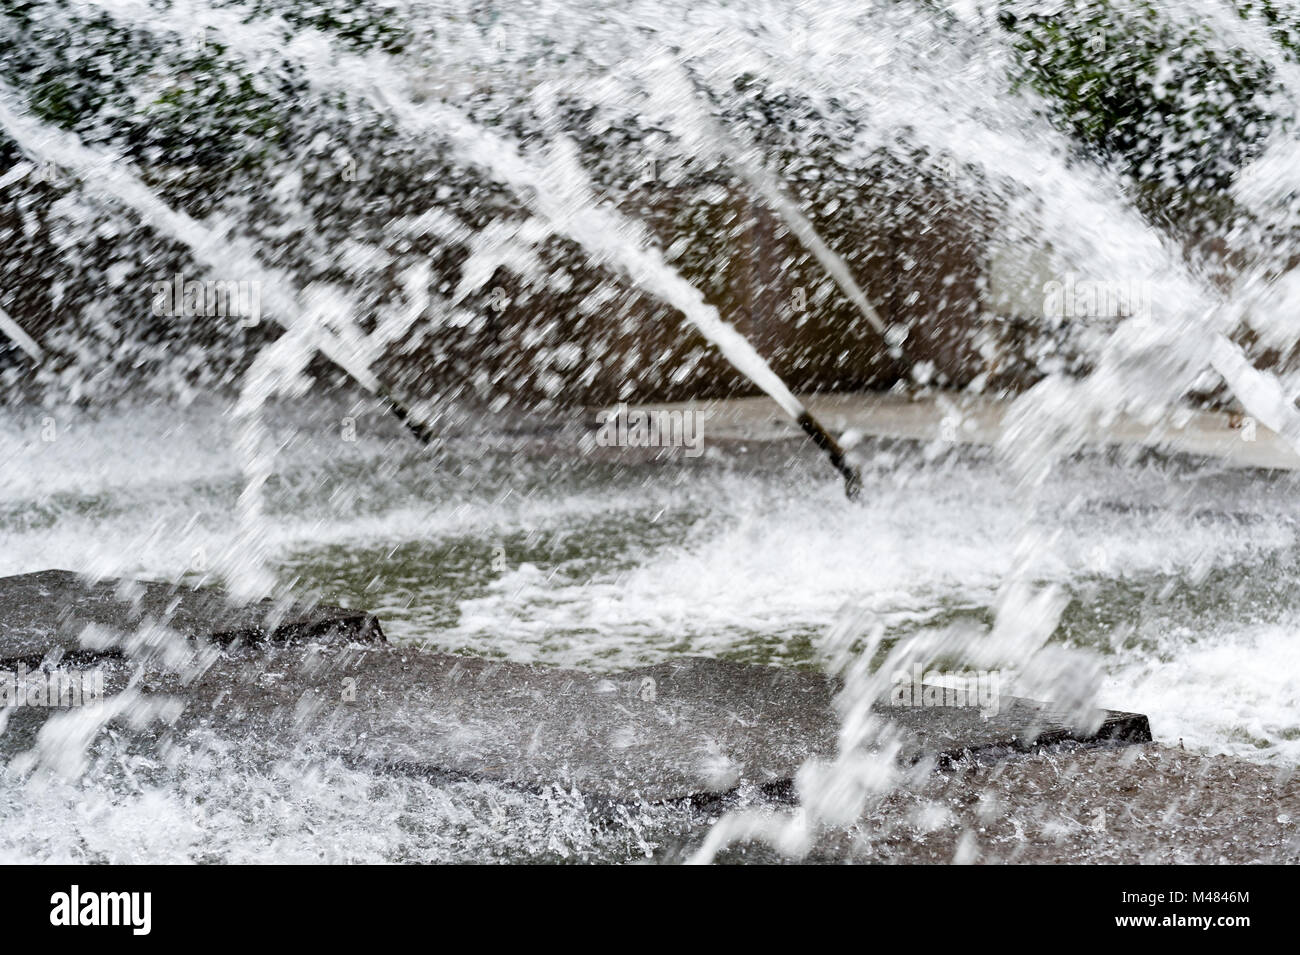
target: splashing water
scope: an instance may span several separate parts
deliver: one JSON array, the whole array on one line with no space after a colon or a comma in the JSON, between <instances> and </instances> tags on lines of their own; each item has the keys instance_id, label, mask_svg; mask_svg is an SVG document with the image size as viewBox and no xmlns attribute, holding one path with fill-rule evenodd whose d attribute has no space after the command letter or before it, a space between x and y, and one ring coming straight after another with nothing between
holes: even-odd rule
<instances>
[{"instance_id":1,"label":"splashing water","mask_svg":"<svg viewBox=\"0 0 1300 955\"><path fill-rule=\"evenodd\" d=\"M509 185L553 229L579 242L597 264L608 262L625 270L634 282L676 307L734 364L794 419L806 411L747 341L719 317L702 295L664 262L635 224L598 205L570 146L559 141L534 165L526 161L510 143L479 127L447 104L432 102L415 103L403 93L405 79L377 56L358 57L336 52L326 37L311 30L295 30L290 52L301 62L314 83L324 86L359 83L362 92L408 129L438 133L452 142L463 160L483 167ZM199 27L219 31L234 47L257 54L282 47L275 30L246 25L236 7L215 11L206 8L176 7L175 19L161 21L147 5L113 1L101 5L180 32Z\"/></svg>"},{"instance_id":2,"label":"splashing water","mask_svg":"<svg viewBox=\"0 0 1300 955\"><path fill-rule=\"evenodd\" d=\"M741 808L712 827L690 812L647 808L616 823L594 820L574 794L504 795L489 788L383 780L384 835L369 843L345 821L372 788L363 775L313 753L232 755L219 740L194 750L195 769L153 765L142 781L92 722L57 721L11 776L57 766L63 782L33 802L0 787L6 814L49 836L75 799L86 759L110 779L78 846L3 844L5 857L113 857L103 833L124 831L143 855L244 857L234 816L270 800L284 812L274 825L283 858L319 857L317 801L351 858L391 858L383 843L416 826L415 858L493 851L484 818L510 817L509 856L634 858L691 833L695 862L755 839L803 856L827 829L847 828L932 767L899 768L891 726L870 710L897 670L948 658L1014 675L1019 693L1053 699L1080 716L1102 702L1174 715L1192 745L1295 763L1294 684L1278 676L1293 659L1294 519L1246 478L1180 471L1178 465L1078 459L1096 428L1127 414L1149 427L1153 446L1199 392L1224 384L1244 413L1300 450L1293 370L1263 368L1262 353L1295 346L1295 121L1300 70L1266 25L1212 0L1168 14L1184 30L1206 22L1219 57L1242 51L1269 64L1272 88L1250 103L1282 114L1224 193L1235 205L1215 226L1237 265L1211 270L1138 194L1121 154L1087 152L1046 91L1013 83L1033 5L999 4L1000 17L924 4L788 4L548 3L455 12L436 4L362 5L81 0L49 6L47 28L5 14L2 28L56 50L61 43L101 44L140 69L85 68L73 93L39 61L25 89L16 53L0 81L0 129L25 158L2 181L30 193L35 161L67 178L24 231L49 234L75 280L50 279L50 303L83 302L75 286L116 289L117 260L175 262L173 244L208 273L256 282L281 335L193 353L138 345L182 394L222 350L236 430L199 401L166 436L115 410L76 421L126 437L141 465L114 475L97 463L114 440L92 434L15 466L0 518L13 572L67 562L89 571L179 576L195 545L217 554L218 572L243 597L305 587L375 607L405 643L609 669L694 652L825 668L843 681L837 754L800 772L797 809ZM867 236L854 205L873 192L885 225L918 189L937 222L950 198L1005 248L1047 250L1054 270L1145 288L1151 309L1099 327L1081 373L1047 366L1018 391L994 460L864 445L866 505L849 513L822 491L786 492L797 458L747 465L709 456L699 472L617 468L566 457L557 479L542 452L456 436L419 455L386 431L339 453L322 434L376 409L307 392L318 352L379 398L410 389L420 421L431 425L463 393L502 407L529 356L548 402L587 381L576 366L667 363L664 356L565 338L601 322L635 338L668 308L793 419L807 409L725 309L707 249L746 228L755 198L797 242L816 306L847 304L876 352L908 357L911 385L926 384L923 328L893 323L894 303L913 293L905 266L883 286L865 282ZM223 156L244 175L208 190L203 158L171 161L128 117L171 111L255 130ZM102 352L52 325L44 337L13 307L0 320L29 358L56 343L73 364L42 379L53 394L90 395ZM479 355L502 278L541 315L526 344ZM1179 679L1206 686L1243 643L1270 661L1232 679L1232 716L1178 694ZM396 193L350 204L323 171L356 127L343 167L374 163L373 180L403 179ZM1199 107L1189 73L1167 56L1148 78L1181 115ZM174 440L201 464L173 478L144 463ZM1271 569L1246 595L1272 617L1249 618L1232 577L1259 564ZM1165 130L1169 157L1214 138L1191 125ZM499 546L512 560L487 583L473 577L482 551ZM227 819L197 808L219 778L234 808ZM643 185L636 170L670 162L668 198ZM137 806L168 819L166 845L139 831ZM34 499L54 500L45 526L16 515ZM85 537L132 541L121 554L81 549ZM123 714L155 719L129 691L116 704ZM161 56L198 35L180 70ZM61 487L39 479L54 463L71 475ZM1145 17L1143 4L1115 2L1116 17ZM207 456L224 441L238 468ZM689 383L698 356L667 376ZM1212 593L1209 620L1188 592ZM575 287L573 309L546 308ZM28 449L18 426L2 442ZM452 343L468 334L468 365Z\"/></svg>"}]
</instances>

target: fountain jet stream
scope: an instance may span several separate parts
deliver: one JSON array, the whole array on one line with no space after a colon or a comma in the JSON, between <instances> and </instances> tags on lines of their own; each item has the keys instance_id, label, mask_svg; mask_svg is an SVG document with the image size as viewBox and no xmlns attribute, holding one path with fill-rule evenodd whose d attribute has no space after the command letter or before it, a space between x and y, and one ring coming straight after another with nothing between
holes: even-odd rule
<instances>
[{"instance_id":1,"label":"fountain jet stream","mask_svg":"<svg viewBox=\"0 0 1300 955\"><path fill-rule=\"evenodd\" d=\"M929 99L909 92L903 103L888 100L876 110L876 120L885 119L886 126L933 137L931 145L952 155L962 155L987 170L1013 171L1015 178L1054 209L1053 220L1087 219L1079 210L1119 214L1129 235L1138 237L1135 260L1146 262L1180 291L1177 301L1202 297L1209 291L1185 268L1164 255L1164 243L1126 208L1098 201L1102 193L1090 194L1078 186L1092 184L1080 174L1055 176L1037 165L1045 153L1027 141L1023 150L1007 150L1004 137L1013 131L1001 130L997 135L972 118L952 116L943 98ZM806 242L800 228L812 228L775 179L761 164L750 161L720 126L697 104L697 94L680 63L662 53L648 60L652 81L644 84L648 95L658 103L660 115L686 143L698 153L720 156L779 214L863 312L854 287L838 280L838 271L848 271L845 263L828 248L819 256L813 243L820 241L815 232ZM1277 378L1255 368L1225 333L1215 333L1206 340L1206 360L1252 415L1300 450L1300 413L1282 398ZM1300 72L1287 64L1287 91L1294 97ZM1104 271L1122 274L1125 256L1114 256ZM1214 318L1226 318L1230 309L1205 305ZM690 122L680 115L680 103L692 103ZM1062 182L1072 191L1068 199L1057 193ZM934 122L916 123L917 115L933 115ZM1180 336L1171 329L1169 339L1172 348ZM1047 155L1054 157L1069 154L1062 148ZM1060 164L1055 157L1048 167Z\"/></svg>"},{"instance_id":2,"label":"fountain jet stream","mask_svg":"<svg viewBox=\"0 0 1300 955\"><path fill-rule=\"evenodd\" d=\"M851 273L846 261L829 247L777 177L763 165L754 148L744 146L698 102L698 94L681 64L666 54L650 59L647 69L652 75L644 87L653 100L658 102L660 111L672 124L674 130L697 155L715 154L752 188L764 203L778 215L804 247L808 250L870 325L883 337L887 337L887 326ZM678 110L683 104L688 107L694 127L683 119Z\"/></svg>"},{"instance_id":3,"label":"fountain jet stream","mask_svg":"<svg viewBox=\"0 0 1300 955\"><path fill-rule=\"evenodd\" d=\"M23 329L12 318L4 309L0 307L0 333L6 336L25 352L36 362L42 361L44 357L44 351L38 343Z\"/></svg>"},{"instance_id":4,"label":"fountain jet stream","mask_svg":"<svg viewBox=\"0 0 1300 955\"><path fill-rule=\"evenodd\" d=\"M262 292L269 300L271 316L288 331L306 335L313 346L366 389L384 401L393 413L426 445L434 437L415 413L389 391L373 372L366 354L372 344L358 334L347 315L335 315L331 326L319 321L303 329L299 294L291 278L279 271L265 267L243 241L218 233L184 213L171 208L113 158L85 147L76 137L33 120L20 108L15 91L0 83L0 126L30 155L74 172L84 182L102 188L105 194L133 210L149 226L185 245L204 266L231 274L242 275L261 283Z\"/></svg>"},{"instance_id":5,"label":"fountain jet stream","mask_svg":"<svg viewBox=\"0 0 1300 955\"><path fill-rule=\"evenodd\" d=\"M390 56L341 52L326 34L306 28L288 29L279 18L254 18L239 6L212 8L178 1L163 15L136 0L94 0L92 5L155 30L191 31L197 24L224 36L246 55L286 55L300 62L315 85L359 92L410 129L427 131L450 140L463 158L509 185L539 217L582 246L595 262L608 262L622 268L637 285L672 305L709 338L731 363L747 375L798 422L806 412L753 347L709 306L697 289L669 267L638 226L595 200L583 170L558 145L533 160L524 158L513 144L478 126L453 107L438 101L415 102L402 91L407 83ZM1213 364L1253 414L1258 392L1244 377L1240 363L1229 360L1234 346L1224 337L1215 338ZM780 185L752 171L747 181L788 217L799 210L781 202ZM1156 266L1186 294L1198 283L1165 261ZM1272 402L1257 418L1296 417ZM957 128L925 126L948 141L959 137ZM1026 163L1007 156L1005 139L997 137L998 155L1021 167ZM900 129L916 118L914 111L886 122ZM1064 202L1049 191L1040 194L1058 209ZM1300 433L1295 420L1288 420L1283 434ZM905 111L900 103L887 105L885 113ZM1170 328L1170 346L1177 349L1176 330ZM834 443L828 440L813 439L825 450ZM913 106L933 110L934 103L919 102ZM992 133L980 128L977 141ZM1148 259L1162 257L1144 248ZM814 420L811 431L825 433ZM971 127L970 119L955 126Z\"/></svg>"},{"instance_id":6,"label":"fountain jet stream","mask_svg":"<svg viewBox=\"0 0 1300 955\"><path fill-rule=\"evenodd\" d=\"M484 170L508 186L541 219L582 247L595 263L616 265L638 286L678 310L737 369L774 400L830 456L831 462L845 479L846 495L854 497L861 482L857 471L846 460L837 442L797 399L751 343L706 302L700 290L669 266L642 227L595 199L587 177L572 154L560 144L531 162L511 143L474 123L453 106L433 100L418 103L399 91L407 85L403 77L380 55L359 56L338 50L328 36L307 28L296 29L287 45L272 27L279 19L263 19L264 27L248 22L254 14L235 5L219 9L176 2L167 15L132 0L93 0L93 5L151 28L187 33L198 26L214 32L250 58L256 53L290 56L302 66L315 86L329 88L342 86L365 95L375 107L397 119L405 128L439 136L450 142L463 160ZM345 77L365 78L349 87Z\"/></svg>"},{"instance_id":7,"label":"fountain jet stream","mask_svg":"<svg viewBox=\"0 0 1300 955\"><path fill-rule=\"evenodd\" d=\"M259 355L249 370L234 414L243 422L243 434L237 446L246 480L237 504L240 521L240 539L228 577L234 593L249 600L266 596L274 585L256 556L262 513L261 489L271 475L273 445L257 414L267 398L292 389L313 351L321 352L370 392L384 400L392 412L425 444L434 436L409 408L392 396L371 369L373 356L388 335L398 334L418 316L419 308L389 321L373 336L361 336L352 321L350 305L340 296L312 287L306 301L289 277L262 264L244 241L220 233L167 205L116 160L85 147L73 134L53 129L32 119L17 105L15 92L0 82L0 126L27 154L73 172L88 187L97 187L114 200L134 211L145 224L185 245L202 264L219 271L252 277L269 299L270 313L286 332Z\"/></svg>"}]
</instances>

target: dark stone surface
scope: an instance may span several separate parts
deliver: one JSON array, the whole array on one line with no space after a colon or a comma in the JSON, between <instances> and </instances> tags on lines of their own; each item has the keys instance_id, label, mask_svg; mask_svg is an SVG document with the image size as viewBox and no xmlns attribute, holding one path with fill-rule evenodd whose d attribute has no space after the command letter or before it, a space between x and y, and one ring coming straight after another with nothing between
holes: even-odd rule
<instances>
[{"instance_id":1,"label":"dark stone surface","mask_svg":"<svg viewBox=\"0 0 1300 955\"><path fill-rule=\"evenodd\" d=\"M807 757L834 755L838 725L832 706L836 685L823 674L690 657L611 676L357 642L354 633L327 613L280 623L312 641L307 646L276 643L232 646L200 673L179 675L126 660L103 660L109 694L135 675L144 693L173 695L186 703L177 723L144 731L162 742L200 730L234 742L251 737L279 752L306 745L377 769L486 779L532 788L557 785L612 802L657 801L722 794L746 785L781 792ZM1090 727L1074 728L1044 704L1003 697L1000 713L985 719L971 708L880 708L904 730L903 760L944 759L970 752L1026 748L1069 739L1150 739L1144 716L1100 711ZM47 622L78 618L101 604L79 597L66 577L27 576L0 581L0 659L41 658L43 648L62 645L58 627L20 628L13 619L29 613ZM230 610L229 627L221 623L221 596L189 592L185 622L195 633L251 634L266 611L245 618ZM0 740L0 750L11 755L23 734L15 724ZM29 710L22 720L33 733L38 714ZM383 639L376 626L362 633Z\"/></svg>"},{"instance_id":2,"label":"dark stone surface","mask_svg":"<svg viewBox=\"0 0 1300 955\"><path fill-rule=\"evenodd\" d=\"M1150 743L1123 747L1053 747L994 761L974 760L931 773L914 785L900 787L870 805L857 825L825 830L804 861L817 863L924 864L1155 865L1300 864L1300 773L1288 765L1261 765L1226 756L1211 756ZM724 851L719 861L780 863L783 855L756 841ZM704 837L692 835L660 856L666 861L684 861Z\"/></svg>"},{"instance_id":3,"label":"dark stone surface","mask_svg":"<svg viewBox=\"0 0 1300 955\"><path fill-rule=\"evenodd\" d=\"M107 579L92 583L75 572L50 570L0 579L0 663L11 669L15 663L38 664L50 650L62 650L67 659L83 659L100 654L84 649L79 638L86 625L95 624L128 634L149 623L162 624L181 634L227 644L242 642L340 638L363 641L384 640L376 618L366 612L327 606L281 606L269 600L237 607L221 591L155 582L142 582Z\"/></svg>"}]
</instances>

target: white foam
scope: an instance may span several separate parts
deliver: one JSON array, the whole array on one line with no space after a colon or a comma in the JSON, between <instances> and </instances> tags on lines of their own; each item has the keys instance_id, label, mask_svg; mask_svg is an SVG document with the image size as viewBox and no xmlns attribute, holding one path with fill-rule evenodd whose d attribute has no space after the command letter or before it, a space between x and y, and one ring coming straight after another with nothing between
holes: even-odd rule
<instances>
[{"instance_id":1,"label":"white foam","mask_svg":"<svg viewBox=\"0 0 1300 955\"><path fill-rule=\"evenodd\" d=\"M391 638L526 660L612 669L690 652L792 662L809 660L809 644L851 603L904 630L957 617L981 619L1022 557L1026 519L1047 530L1033 552L1032 580L1063 585L1082 601L1153 599L1171 582L1195 588L1213 569L1241 566L1252 576L1270 555L1289 554L1298 544L1287 494L1249 474L1124 467L1093 458L1064 465L1028 515L1015 481L993 463L958 459L866 466L862 504L851 507L813 461L806 475L776 465L789 448L774 444L763 452L776 466L743 472L702 466L687 474L642 464L639 477L556 483L528 470L563 454L519 463L514 492L506 494L480 439L454 444L438 459L364 415L356 443L341 442L315 398L311 415L283 406L269 416L281 487L269 496L263 539L271 564L306 574L299 587L319 587L325 599L341 594L381 609ZM91 419L71 418L63 437L29 454L38 412L25 412L0 433L6 479L0 494L0 574L59 567L116 575L174 579L235 545L240 477L229 443L230 421L211 405L102 412ZM1282 635L1259 636L1227 605L1220 616L1189 617L1160 647L1162 680L1200 679L1209 647L1254 639L1248 666L1276 676L1293 663ZM1214 729L1224 708L1256 706L1261 697L1244 676L1227 701L1213 695L1179 704L1176 723L1205 727L1183 738L1238 749L1230 728ZM438 567L420 568L419 555L466 544L483 554L459 582L444 580ZM1105 658L1115 687L1134 689L1145 657L1136 653ZM500 541L518 542L534 538L527 560L493 568L490 555ZM1261 708L1259 735L1290 754L1273 715ZM411 479L452 463L465 473L433 483ZM1106 700L1116 708L1139 708L1149 696L1118 693ZM575 533L605 556L561 545ZM360 595L345 580L381 580ZM405 547L399 566L386 556ZM570 464L582 461L576 440ZM811 474L827 480L808 489Z\"/></svg>"}]
</instances>

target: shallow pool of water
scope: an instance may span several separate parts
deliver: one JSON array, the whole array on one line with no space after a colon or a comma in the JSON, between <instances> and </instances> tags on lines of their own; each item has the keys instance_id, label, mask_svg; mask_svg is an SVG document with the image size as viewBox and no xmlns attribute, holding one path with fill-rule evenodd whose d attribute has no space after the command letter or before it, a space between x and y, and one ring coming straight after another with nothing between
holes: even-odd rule
<instances>
[{"instance_id":1,"label":"shallow pool of water","mask_svg":"<svg viewBox=\"0 0 1300 955\"><path fill-rule=\"evenodd\" d=\"M1064 464L1036 494L1026 494L987 453L869 442L856 449L865 471L862 501L850 505L824 462L803 443L711 444L700 459L585 452L574 430L459 435L426 450L378 413L337 400L276 407L269 420L282 445L266 494L265 547L276 579L299 593L379 612L389 639L449 651L592 669L616 669L691 653L790 666L818 666L814 641L849 607L869 610L897 635L957 624L988 626L999 586L1022 552L1027 530L1041 539L1032 576L1061 586L1069 599L1054 640L1099 656L1103 670L1102 705L1148 713L1157 740L1284 765L1300 763L1300 599L1296 595L1295 479L1159 457L1086 456ZM310 754L258 753L220 744L162 764L109 738L97 744L98 774L41 786L8 773L0 789L6 835L0 851L12 858L253 858L442 858L633 859L664 851L707 823L708 811L655 806L612 820L594 813L576 794L521 794L486 785L377 777ZM202 405L80 414L24 408L0 427L0 574L59 567L112 575L220 580L219 570L236 537L235 507L243 484L231 447L232 423L217 407ZM356 441L342 438L342 417L357 418ZM55 441L42 440L42 422L59 421Z\"/></svg>"}]
</instances>

